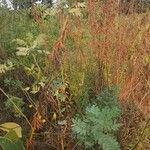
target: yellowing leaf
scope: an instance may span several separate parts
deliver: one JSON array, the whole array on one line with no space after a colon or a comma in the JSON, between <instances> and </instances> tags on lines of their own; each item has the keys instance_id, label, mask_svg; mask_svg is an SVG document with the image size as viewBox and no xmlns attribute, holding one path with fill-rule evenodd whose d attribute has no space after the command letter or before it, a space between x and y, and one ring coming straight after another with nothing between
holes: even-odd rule
<instances>
[{"instance_id":1,"label":"yellowing leaf","mask_svg":"<svg viewBox=\"0 0 150 150\"><path fill-rule=\"evenodd\" d=\"M85 8L86 7L86 3L84 2L79 2L78 1L77 6L81 8Z\"/></svg>"},{"instance_id":2,"label":"yellowing leaf","mask_svg":"<svg viewBox=\"0 0 150 150\"><path fill-rule=\"evenodd\" d=\"M8 61L3 64L0 64L0 74L7 72L6 71L14 69L13 66L12 62Z\"/></svg>"},{"instance_id":3,"label":"yellowing leaf","mask_svg":"<svg viewBox=\"0 0 150 150\"><path fill-rule=\"evenodd\" d=\"M52 120L56 120L57 116L56 113L54 113L52 119Z\"/></svg>"},{"instance_id":4,"label":"yellowing leaf","mask_svg":"<svg viewBox=\"0 0 150 150\"><path fill-rule=\"evenodd\" d=\"M30 87L25 87L27 88L22 89L26 91L30 90Z\"/></svg>"},{"instance_id":5,"label":"yellowing leaf","mask_svg":"<svg viewBox=\"0 0 150 150\"><path fill-rule=\"evenodd\" d=\"M0 64L0 72L1 74L6 72L7 70L7 68L6 64Z\"/></svg>"},{"instance_id":6,"label":"yellowing leaf","mask_svg":"<svg viewBox=\"0 0 150 150\"><path fill-rule=\"evenodd\" d=\"M147 55L143 57L143 61L144 65L146 65L150 63L150 56Z\"/></svg>"},{"instance_id":7,"label":"yellowing leaf","mask_svg":"<svg viewBox=\"0 0 150 150\"><path fill-rule=\"evenodd\" d=\"M32 108L34 106L31 104L30 103L29 108Z\"/></svg>"},{"instance_id":8,"label":"yellowing leaf","mask_svg":"<svg viewBox=\"0 0 150 150\"><path fill-rule=\"evenodd\" d=\"M0 127L1 130L8 132L13 131L11 130L15 131L15 132L20 139L22 136L22 132L21 134L22 129L21 126L13 122L6 122L8 123L1 124Z\"/></svg>"},{"instance_id":9,"label":"yellowing leaf","mask_svg":"<svg viewBox=\"0 0 150 150\"><path fill-rule=\"evenodd\" d=\"M29 48L23 47L18 47L17 49L18 51L16 53L17 56L26 56L28 54Z\"/></svg>"},{"instance_id":10,"label":"yellowing leaf","mask_svg":"<svg viewBox=\"0 0 150 150\"><path fill-rule=\"evenodd\" d=\"M31 92L32 94L36 94L38 91L39 93L40 87L41 86L35 85L32 86L32 91Z\"/></svg>"},{"instance_id":11,"label":"yellowing leaf","mask_svg":"<svg viewBox=\"0 0 150 150\"><path fill-rule=\"evenodd\" d=\"M46 36L45 34L39 34L34 42L37 43L39 44L37 45L44 45L45 44Z\"/></svg>"},{"instance_id":12,"label":"yellowing leaf","mask_svg":"<svg viewBox=\"0 0 150 150\"><path fill-rule=\"evenodd\" d=\"M27 46L27 43L23 40L19 39L15 39L11 42L15 42L17 45L22 46Z\"/></svg>"},{"instance_id":13,"label":"yellowing leaf","mask_svg":"<svg viewBox=\"0 0 150 150\"><path fill-rule=\"evenodd\" d=\"M73 8L69 10L69 13L76 14L74 15L80 16L81 14L80 8Z\"/></svg>"},{"instance_id":14,"label":"yellowing leaf","mask_svg":"<svg viewBox=\"0 0 150 150\"><path fill-rule=\"evenodd\" d=\"M43 118L42 123L45 123L47 121L44 119Z\"/></svg>"}]
</instances>

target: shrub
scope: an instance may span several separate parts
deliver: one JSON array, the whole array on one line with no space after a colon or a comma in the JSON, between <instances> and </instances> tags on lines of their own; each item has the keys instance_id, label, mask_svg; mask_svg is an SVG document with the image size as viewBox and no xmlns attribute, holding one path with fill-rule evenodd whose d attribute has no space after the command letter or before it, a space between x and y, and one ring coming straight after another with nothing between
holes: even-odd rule
<instances>
[{"instance_id":1,"label":"shrub","mask_svg":"<svg viewBox=\"0 0 150 150\"><path fill-rule=\"evenodd\" d=\"M97 97L94 103L87 106L85 110L85 114L81 117L82 116L78 116L74 119L73 120L73 124L72 129L74 134L75 134L79 144L84 144L85 147L90 149L95 146L96 146L97 149L110 150L117 150L121 149L115 137L115 132L119 129L120 125L117 121L116 119L119 117L120 113L120 109L118 104L117 103L117 97L113 94L115 90L108 90L108 89L103 91L101 95L97 96Z\"/></svg>"}]
</instances>

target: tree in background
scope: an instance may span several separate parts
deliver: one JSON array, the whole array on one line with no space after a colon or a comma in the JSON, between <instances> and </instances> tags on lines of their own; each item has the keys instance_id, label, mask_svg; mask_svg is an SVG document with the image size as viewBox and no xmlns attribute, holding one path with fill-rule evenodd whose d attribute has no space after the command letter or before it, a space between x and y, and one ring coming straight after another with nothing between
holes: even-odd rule
<instances>
[{"instance_id":1,"label":"tree in background","mask_svg":"<svg viewBox=\"0 0 150 150\"><path fill-rule=\"evenodd\" d=\"M82 2L86 2L88 0L67 0L67 2L68 2L70 6L73 6L77 4L75 3Z\"/></svg>"},{"instance_id":2,"label":"tree in background","mask_svg":"<svg viewBox=\"0 0 150 150\"><path fill-rule=\"evenodd\" d=\"M7 1L5 0L0 0L0 7L8 7Z\"/></svg>"},{"instance_id":3,"label":"tree in background","mask_svg":"<svg viewBox=\"0 0 150 150\"><path fill-rule=\"evenodd\" d=\"M42 2L43 4L52 6L53 4L53 0L42 0Z\"/></svg>"},{"instance_id":4,"label":"tree in background","mask_svg":"<svg viewBox=\"0 0 150 150\"><path fill-rule=\"evenodd\" d=\"M28 8L32 6L32 1L33 0L12 0L12 3L13 7L15 10L18 9ZM33 1L34 3L35 1L36 0Z\"/></svg>"},{"instance_id":5,"label":"tree in background","mask_svg":"<svg viewBox=\"0 0 150 150\"><path fill-rule=\"evenodd\" d=\"M9 0L12 5L13 9L15 10L19 9L23 9L30 8L31 7L33 3L37 2L39 0ZM53 2L53 0L42 0L41 3L45 5L52 6ZM5 0L1 0L0 3L1 1L1 6L9 7L8 6L7 1Z\"/></svg>"}]
</instances>

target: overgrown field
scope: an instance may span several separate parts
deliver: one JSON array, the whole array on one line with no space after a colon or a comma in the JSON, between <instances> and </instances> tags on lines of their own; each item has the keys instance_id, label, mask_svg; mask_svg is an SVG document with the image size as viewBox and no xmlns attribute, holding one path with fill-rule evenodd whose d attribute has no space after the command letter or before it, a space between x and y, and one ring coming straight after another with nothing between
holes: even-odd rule
<instances>
[{"instance_id":1,"label":"overgrown field","mask_svg":"<svg viewBox=\"0 0 150 150\"><path fill-rule=\"evenodd\" d=\"M92 0L89 0L84 8L77 7L71 8L65 8L61 6L57 8L48 8L39 5L25 10L9 10L5 8L0 8L0 94L0 145L5 150L82 150L86 149L93 150L150 150L150 44L150 13L124 15L118 13L118 7L115 1L109 1L105 3L98 3Z\"/></svg>"}]
</instances>

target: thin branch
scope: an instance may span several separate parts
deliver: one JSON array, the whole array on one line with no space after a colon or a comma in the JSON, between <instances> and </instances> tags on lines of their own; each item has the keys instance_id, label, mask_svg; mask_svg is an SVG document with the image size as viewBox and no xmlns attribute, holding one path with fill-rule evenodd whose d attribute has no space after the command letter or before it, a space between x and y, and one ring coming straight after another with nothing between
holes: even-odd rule
<instances>
[{"instance_id":1,"label":"thin branch","mask_svg":"<svg viewBox=\"0 0 150 150\"><path fill-rule=\"evenodd\" d=\"M30 126L32 129L32 126L28 119L17 106L11 99L4 91L1 87L0 90L8 99L14 106L17 111L23 116L21 117L24 117L27 122Z\"/></svg>"}]
</instances>

